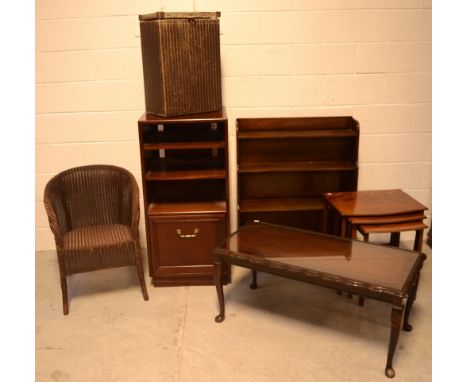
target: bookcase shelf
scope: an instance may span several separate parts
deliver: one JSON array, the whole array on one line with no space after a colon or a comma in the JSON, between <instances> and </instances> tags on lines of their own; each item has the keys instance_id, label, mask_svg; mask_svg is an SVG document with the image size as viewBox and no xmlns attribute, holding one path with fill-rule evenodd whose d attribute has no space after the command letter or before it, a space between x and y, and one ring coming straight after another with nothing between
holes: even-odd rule
<instances>
[{"instance_id":1,"label":"bookcase shelf","mask_svg":"<svg viewBox=\"0 0 468 382\"><path fill-rule=\"evenodd\" d=\"M239 166L239 172L242 173L276 172L300 172L323 171L353 171L357 168L352 163L339 161L325 161L321 162L317 161L310 161L308 162L280 162L258 163L245 163Z\"/></svg>"},{"instance_id":2,"label":"bookcase shelf","mask_svg":"<svg viewBox=\"0 0 468 382\"><path fill-rule=\"evenodd\" d=\"M250 220L256 219L268 222L315 230L322 230L321 226L324 206L322 194L326 192L357 190L358 166L359 123L351 117L307 117L303 118L237 118L238 201L238 222L240 226Z\"/></svg>"},{"instance_id":3,"label":"bookcase shelf","mask_svg":"<svg viewBox=\"0 0 468 382\"><path fill-rule=\"evenodd\" d=\"M224 142L212 141L188 141L186 142L167 142L151 143L147 143L143 145L143 150L147 151L151 151L165 149L169 150L180 149L185 149L183 150L192 149L203 149L224 148L225 146Z\"/></svg>"}]
</instances>

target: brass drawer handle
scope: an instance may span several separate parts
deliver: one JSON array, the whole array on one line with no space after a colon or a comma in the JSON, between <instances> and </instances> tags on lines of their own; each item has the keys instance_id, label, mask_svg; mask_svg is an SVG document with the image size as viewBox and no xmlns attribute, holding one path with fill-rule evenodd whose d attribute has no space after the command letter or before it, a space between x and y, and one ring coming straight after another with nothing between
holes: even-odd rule
<instances>
[{"instance_id":1,"label":"brass drawer handle","mask_svg":"<svg viewBox=\"0 0 468 382\"><path fill-rule=\"evenodd\" d=\"M193 232L193 234L182 234L182 230L181 229L177 229L176 232L179 237L182 238L190 239L191 238L196 238L197 234L199 233L199 229L197 228L195 228Z\"/></svg>"}]
</instances>

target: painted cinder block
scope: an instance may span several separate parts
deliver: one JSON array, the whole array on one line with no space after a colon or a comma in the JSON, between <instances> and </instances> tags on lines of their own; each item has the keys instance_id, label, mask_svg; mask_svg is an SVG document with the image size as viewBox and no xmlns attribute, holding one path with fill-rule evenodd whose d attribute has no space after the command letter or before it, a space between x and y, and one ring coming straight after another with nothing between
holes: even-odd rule
<instances>
[{"instance_id":1,"label":"painted cinder block","mask_svg":"<svg viewBox=\"0 0 468 382\"><path fill-rule=\"evenodd\" d=\"M358 106L353 109L353 116L360 122L360 133L363 134L399 133L404 133L411 130L412 119L413 111L410 105L404 104L406 105L378 105Z\"/></svg>"},{"instance_id":2,"label":"painted cinder block","mask_svg":"<svg viewBox=\"0 0 468 382\"><path fill-rule=\"evenodd\" d=\"M420 0L357 0L356 8L366 8L364 9L373 8L380 8L389 9L396 8L394 9L405 8L420 8Z\"/></svg>"},{"instance_id":3,"label":"painted cinder block","mask_svg":"<svg viewBox=\"0 0 468 382\"><path fill-rule=\"evenodd\" d=\"M36 18L39 20L65 18L81 18L103 16L117 16L133 14L137 15L139 11L141 14L153 12L160 8L160 0L135 0L131 1L125 0L86 0L74 1L52 0L42 0L36 4Z\"/></svg>"},{"instance_id":4,"label":"painted cinder block","mask_svg":"<svg viewBox=\"0 0 468 382\"><path fill-rule=\"evenodd\" d=\"M344 105L348 104L352 105L381 103L384 92L384 76L379 74L364 74L362 75L356 75L348 76L344 75L340 76L327 76L324 81L324 92L325 104L330 105Z\"/></svg>"},{"instance_id":5,"label":"painted cinder block","mask_svg":"<svg viewBox=\"0 0 468 382\"><path fill-rule=\"evenodd\" d=\"M385 11L332 11L300 12L294 14L294 43L341 42L372 41L382 41L386 40L386 15Z\"/></svg>"},{"instance_id":6,"label":"painted cinder block","mask_svg":"<svg viewBox=\"0 0 468 382\"><path fill-rule=\"evenodd\" d=\"M36 84L36 113L72 112L95 111L115 111L144 110L144 93L142 80L125 80L121 81L105 81L83 82L51 83Z\"/></svg>"},{"instance_id":7,"label":"painted cinder block","mask_svg":"<svg viewBox=\"0 0 468 382\"><path fill-rule=\"evenodd\" d=\"M226 45L221 47L222 76L247 76L288 75L292 74L293 46L280 44L256 45Z\"/></svg>"},{"instance_id":8,"label":"painted cinder block","mask_svg":"<svg viewBox=\"0 0 468 382\"><path fill-rule=\"evenodd\" d=\"M403 73L399 74L385 74L385 88L384 103L418 103L431 102L432 98L432 77L431 73Z\"/></svg>"},{"instance_id":9,"label":"painted cinder block","mask_svg":"<svg viewBox=\"0 0 468 382\"><path fill-rule=\"evenodd\" d=\"M300 76L291 77L291 87L288 91L288 93L281 93L282 98L285 100L285 106L289 100L292 106L298 107L314 106L323 105L324 101L324 79L319 76L304 77Z\"/></svg>"},{"instance_id":10,"label":"painted cinder block","mask_svg":"<svg viewBox=\"0 0 468 382\"><path fill-rule=\"evenodd\" d=\"M166 12L189 12L193 11L194 0L179 0L175 1L171 0L160 0L160 6L160 10ZM150 13L151 13L159 9L154 8Z\"/></svg>"},{"instance_id":11,"label":"painted cinder block","mask_svg":"<svg viewBox=\"0 0 468 382\"><path fill-rule=\"evenodd\" d=\"M293 73L297 75L320 74L337 74L354 73L355 67L355 58L356 46L353 44L314 44L312 45L294 45Z\"/></svg>"},{"instance_id":12,"label":"painted cinder block","mask_svg":"<svg viewBox=\"0 0 468 382\"><path fill-rule=\"evenodd\" d=\"M47 214L46 213L44 205L42 201L35 203L35 226L38 228L45 228L49 227Z\"/></svg>"},{"instance_id":13,"label":"painted cinder block","mask_svg":"<svg viewBox=\"0 0 468 382\"><path fill-rule=\"evenodd\" d=\"M233 107L256 107L261 106L263 93L262 88L262 77L224 77L222 80L222 96L224 105L228 108Z\"/></svg>"},{"instance_id":14,"label":"painted cinder block","mask_svg":"<svg viewBox=\"0 0 468 382\"><path fill-rule=\"evenodd\" d=\"M415 43L362 43L357 45L356 58L356 72L361 73L375 73L398 72L410 72L415 71L417 63L418 51L418 45Z\"/></svg>"},{"instance_id":15,"label":"painted cinder block","mask_svg":"<svg viewBox=\"0 0 468 382\"><path fill-rule=\"evenodd\" d=\"M293 86L293 78L289 76L263 76L261 83L261 98L256 100L257 105L273 107L284 105L289 106L294 106L296 99L290 96L293 92L292 91L294 88L297 92L301 92Z\"/></svg>"},{"instance_id":16,"label":"painted cinder block","mask_svg":"<svg viewBox=\"0 0 468 382\"><path fill-rule=\"evenodd\" d=\"M432 43L430 42L422 42L418 44L418 49L417 70L420 72L431 72L432 70Z\"/></svg>"},{"instance_id":17,"label":"painted cinder block","mask_svg":"<svg viewBox=\"0 0 468 382\"><path fill-rule=\"evenodd\" d=\"M381 155L383 143L382 135L364 135L360 134L359 149L358 159L359 165L367 163L376 163L381 162Z\"/></svg>"},{"instance_id":18,"label":"painted cinder block","mask_svg":"<svg viewBox=\"0 0 468 382\"><path fill-rule=\"evenodd\" d=\"M35 234L35 251L55 250L55 243L53 235L50 229L51 228L46 228L36 227Z\"/></svg>"},{"instance_id":19,"label":"painted cinder block","mask_svg":"<svg viewBox=\"0 0 468 382\"><path fill-rule=\"evenodd\" d=\"M256 13L240 12L238 13L225 13L221 15L220 22L220 41L221 45L236 44L250 44L261 43L261 13Z\"/></svg>"},{"instance_id":20,"label":"painted cinder block","mask_svg":"<svg viewBox=\"0 0 468 382\"><path fill-rule=\"evenodd\" d=\"M79 18L73 18L50 20L38 20L36 24L36 52L87 49L137 47L140 45L139 32L139 24L134 16L115 16L113 17Z\"/></svg>"},{"instance_id":21,"label":"painted cinder block","mask_svg":"<svg viewBox=\"0 0 468 382\"><path fill-rule=\"evenodd\" d=\"M141 52L139 48L118 48L114 49L80 50L69 51L47 52L41 52L36 54L36 83L61 82L92 81L101 80L137 80L141 79L143 75L141 59Z\"/></svg>"},{"instance_id":22,"label":"painted cinder block","mask_svg":"<svg viewBox=\"0 0 468 382\"><path fill-rule=\"evenodd\" d=\"M383 143L379 156L381 162L430 162L432 155L432 138L431 134L421 133L419 134L404 134L380 135Z\"/></svg>"},{"instance_id":23,"label":"painted cinder block","mask_svg":"<svg viewBox=\"0 0 468 382\"><path fill-rule=\"evenodd\" d=\"M291 12L266 12L261 14L261 20L260 41L265 44L277 44L292 43L296 41L296 34L295 30L296 24L296 14Z\"/></svg>"},{"instance_id":24,"label":"painted cinder block","mask_svg":"<svg viewBox=\"0 0 468 382\"><path fill-rule=\"evenodd\" d=\"M408 179L408 167L406 164L396 163L376 163L374 164L361 164L359 170L358 189L367 190L403 189L407 187Z\"/></svg>"},{"instance_id":25,"label":"painted cinder block","mask_svg":"<svg viewBox=\"0 0 468 382\"><path fill-rule=\"evenodd\" d=\"M406 10L390 11L388 15L388 39L391 41L431 41L432 27L431 19L432 15L431 10L422 9L420 10Z\"/></svg>"},{"instance_id":26,"label":"painted cinder block","mask_svg":"<svg viewBox=\"0 0 468 382\"><path fill-rule=\"evenodd\" d=\"M64 114L42 114L36 115L36 143L68 143L91 142L134 141L138 141L138 132L135 128L135 122L141 116L141 112L137 111L117 111L113 112L99 112Z\"/></svg>"},{"instance_id":27,"label":"painted cinder block","mask_svg":"<svg viewBox=\"0 0 468 382\"><path fill-rule=\"evenodd\" d=\"M422 7L425 8L432 8L432 0L423 0L423 2Z\"/></svg>"},{"instance_id":28,"label":"painted cinder block","mask_svg":"<svg viewBox=\"0 0 468 382\"><path fill-rule=\"evenodd\" d=\"M432 103L423 103L421 104L416 104L411 106L413 111L413 120L412 131L417 132L432 132Z\"/></svg>"},{"instance_id":29,"label":"painted cinder block","mask_svg":"<svg viewBox=\"0 0 468 382\"><path fill-rule=\"evenodd\" d=\"M352 9L356 8L356 0L293 0L293 9L301 11L310 10L325 10L348 9Z\"/></svg>"},{"instance_id":30,"label":"painted cinder block","mask_svg":"<svg viewBox=\"0 0 468 382\"><path fill-rule=\"evenodd\" d=\"M223 13L228 10L230 1L228 0L197 0L193 1L193 11L198 12L212 12L219 11Z\"/></svg>"},{"instance_id":31,"label":"painted cinder block","mask_svg":"<svg viewBox=\"0 0 468 382\"><path fill-rule=\"evenodd\" d=\"M408 178L407 189L430 189L432 185L432 163L413 163L407 165L409 174Z\"/></svg>"},{"instance_id":32,"label":"painted cinder block","mask_svg":"<svg viewBox=\"0 0 468 382\"><path fill-rule=\"evenodd\" d=\"M102 142L98 143L57 144L46 144L36 145L36 173L58 173L70 168L84 165L99 164L109 164L119 166L131 170L135 170L140 168L140 162L138 142Z\"/></svg>"}]
</instances>

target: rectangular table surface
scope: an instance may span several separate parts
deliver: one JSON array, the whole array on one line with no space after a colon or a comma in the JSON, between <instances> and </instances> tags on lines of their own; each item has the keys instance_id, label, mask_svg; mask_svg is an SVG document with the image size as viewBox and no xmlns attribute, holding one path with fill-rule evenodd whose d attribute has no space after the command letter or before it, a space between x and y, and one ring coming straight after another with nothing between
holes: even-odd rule
<instances>
[{"instance_id":1,"label":"rectangular table surface","mask_svg":"<svg viewBox=\"0 0 468 382\"><path fill-rule=\"evenodd\" d=\"M289 277L294 273L311 280L303 280L327 286L325 282L330 282L336 285L346 285L369 291L378 292L388 300L394 297L403 298L407 297L413 274L423 255L419 253L385 246L344 239L334 236L264 223L253 222L245 225L227 239L225 243L218 247L215 251L218 256L222 256L223 261L271 272Z\"/></svg>"},{"instance_id":2,"label":"rectangular table surface","mask_svg":"<svg viewBox=\"0 0 468 382\"><path fill-rule=\"evenodd\" d=\"M428 208L400 189L394 189L392 190L377 190L327 193L322 196L339 212L341 216L376 216L405 214L415 212L422 212Z\"/></svg>"}]
</instances>

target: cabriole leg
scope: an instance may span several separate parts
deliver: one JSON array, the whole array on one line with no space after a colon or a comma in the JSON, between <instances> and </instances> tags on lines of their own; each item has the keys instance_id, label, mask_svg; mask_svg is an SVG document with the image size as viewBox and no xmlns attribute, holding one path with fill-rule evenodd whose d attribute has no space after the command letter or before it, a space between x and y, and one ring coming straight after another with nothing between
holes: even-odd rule
<instances>
[{"instance_id":1,"label":"cabriole leg","mask_svg":"<svg viewBox=\"0 0 468 382\"><path fill-rule=\"evenodd\" d=\"M412 331L413 327L412 326L408 321L411 310L414 302L416 298L416 295L419 282L419 274L418 274L412 288L408 297L408 301L407 302L405 311L404 316L403 329L406 331Z\"/></svg>"},{"instance_id":2,"label":"cabriole leg","mask_svg":"<svg viewBox=\"0 0 468 382\"><path fill-rule=\"evenodd\" d=\"M393 358L397 344L401 327L403 306L392 306L391 319L391 332L388 351L387 362L385 370L385 374L388 378L392 378L395 376L395 372L392 366Z\"/></svg>"},{"instance_id":3,"label":"cabriole leg","mask_svg":"<svg viewBox=\"0 0 468 382\"><path fill-rule=\"evenodd\" d=\"M219 302L220 312L218 316L216 316L215 321L219 323L223 321L224 321L225 315L225 307L223 289L221 277L222 277L222 263L218 261L216 261L214 265L214 281L216 288Z\"/></svg>"}]
</instances>

